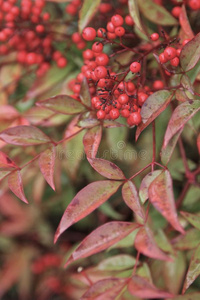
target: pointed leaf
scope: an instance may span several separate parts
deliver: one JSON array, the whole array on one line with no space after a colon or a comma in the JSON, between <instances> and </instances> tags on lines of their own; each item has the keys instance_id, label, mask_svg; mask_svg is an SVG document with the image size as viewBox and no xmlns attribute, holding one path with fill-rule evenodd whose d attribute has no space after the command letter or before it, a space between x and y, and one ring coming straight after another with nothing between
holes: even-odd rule
<instances>
[{"instance_id":1,"label":"pointed leaf","mask_svg":"<svg viewBox=\"0 0 200 300\"><path fill-rule=\"evenodd\" d=\"M163 91L158 91L149 96L143 105L141 109L141 111L142 123L137 127L136 136L136 140L137 140L141 132L158 116L164 111L170 102L173 96L172 92L165 90L161 90Z\"/></svg>"},{"instance_id":2,"label":"pointed leaf","mask_svg":"<svg viewBox=\"0 0 200 300\"><path fill-rule=\"evenodd\" d=\"M183 212L182 210L181 214L186 220L196 228L200 230L200 214L198 213L199 214L194 214L186 212Z\"/></svg>"},{"instance_id":3,"label":"pointed leaf","mask_svg":"<svg viewBox=\"0 0 200 300\"><path fill-rule=\"evenodd\" d=\"M186 277L184 284L182 293L186 293L185 292L194 281L200 274L200 244L196 249L190 261L190 264L187 272Z\"/></svg>"},{"instance_id":4,"label":"pointed leaf","mask_svg":"<svg viewBox=\"0 0 200 300\"><path fill-rule=\"evenodd\" d=\"M21 125L23 126L18 126L9 128L5 130L0 133L0 139L9 144L26 146L43 144L47 143L51 141L48 136L47 136L39 129L37 127L29 126Z\"/></svg>"},{"instance_id":5,"label":"pointed leaf","mask_svg":"<svg viewBox=\"0 0 200 300\"><path fill-rule=\"evenodd\" d=\"M54 179L53 177L54 173L54 169L56 153L56 149L53 145L53 147L49 149L47 149L42 153L41 154L39 158L39 163L40 169L44 177L47 182L52 188L54 190L55 190Z\"/></svg>"},{"instance_id":6,"label":"pointed leaf","mask_svg":"<svg viewBox=\"0 0 200 300\"><path fill-rule=\"evenodd\" d=\"M87 131L83 138L84 149L87 156L87 157L91 158L95 158L98 151L99 146L101 141L102 135L102 128L101 126L97 126L92 128Z\"/></svg>"},{"instance_id":7,"label":"pointed leaf","mask_svg":"<svg viewBox=\"0 0 200 300\"><path fill-rule=\"evenodd\" d=\"M151 172L146 175L143 179L141 183L141 185L139 191L139 195L142 203L144 204L149 197L148 192L149 187L150 185L157 176L161 174L162 171L161 170L158 170Z\"/></svg>"},{"instance_id":8,"label":"pointed leaf","mask_svg":"<svg viewBox=\"0 0 200 300\"><path fill-rule=\"evenodd\" d=\"M127 279L125 278L108 278L96 282L91 286L81 298L81 299L100 300L108 300L115 299L119 294L119 293L127 283Z\"/></svg>"},{"instance_id":9,"label":"pointed leaf","mask_svg":"<svg viewBox=\"0 0 200 300\"><path fill-rule=\"evenodd\" d=\"M135 275L135 276L132 277L128 284L128 289L130 293L134 296L146 299L173 297L173 295L168 292L161 290L160 290L146 279Z\"/></svg>"},{"instance_id":10,"label":"pointed leaf","mask_svg":"<svg viewBox=\"0 0 200 300\"><path fill-rule=\"evenodd\" d=\"M200 232L198 229L194 228L193 228L189 230L187 230L185 235L179 235L171 241L172 244L175 249L182 250L190 250L195 248L198 246L200 239Z\"/></svg>"},{"instance_id":11,"label":"pointed leaf","mask_svg":"<svg viewBox=\"0 0 200 300\"><path fill-rule=\"evenodd\" d=\"M96 229L85 238L78 247L72 254L67 263L67 265L73 261L77 260L78 259L87 257L102 251L106 249L119 241L129 234L137 228L138 228L138 224L131 223L127 222L121 222L113 221L115 222L110 222L105 224L101 226Z\"/></svg>"},{"instance_id":12,"label":"pointed leaf","mask_svg":"<svg viewBox=\"0 0 200 300\"><path fill-rule=\"evenodd\" d=\"M80 93L79 95L82 103L88 107L91 107L91 97L89 89L89 86L86 78L84 77L82 82L81 83L81 88Z\"/></svg>"},{"instance_id":13,"label":"pointed leaf","mask_svg":"<svg viewBox=\"0 0 200 300\"><path fill-rule=\"evenodd\" d=\"M10 189L17 197L23 201L23 202L28 203L28 202L24 194L23 185L21 176L20 171L13 171L8 177L8 184Z\"/></svg>"},{"instance_id":14,"label":"pointed leaf","mask_svg":"<svg viewBox=\"0 0 200 300\"><path fill-rule=\"evenodd\" d=\"M58 95L42 101L36 103L36 105L42 107L47 108L55 112L59 112L58 113L70 115L77 114L81 112L85 111L85 107L78 101L71 97L66 95Z\"/></svg>"},{"instance_id":15,"label":"pointed leaf","mask_svg":"<svg viewBox=\"0 0 200 300\"><path fill-rule=\"evenodd\" d=\"M107 160L102 159L98 158L88 158L88 160L91 165L98 173L107 178L115 180L124 180L126 179L123 173L119 167L113 163Z\"/></svg>"},{"instance_id":16,"label":"pointed leaf","mask_svg":"<svg viewBox=\"0 0 200 300\"><path fill-rule=\"evenodd\" d=\"M79 15L79 22L78 24L79 28L79 32L83 32L82 31L91 20L95 14L98 8L100 3L101 3L101 0L84 0Z\"/></svg>"},{"instance_id":17,"label":"pointed leaf","mask_svg":"<svg viewBox=\"0 0 200 300\"><path fill-rule=\"evenodd\" d=\"M140 9L142 13L147 19L156 24L167 26L170 25L177 25L178 23L176 19L161 5L156 4L153 0L148 0L142 1L144 0L138 0L138 4Z\"/></svg>"},{"instance_id":18,"label":"pointed leaf","mask_svg":"<svg viewBox=\"0 0 200 300\"><path fill-rule=\"evenodd\" d=\"M129 13L134 21L135 24L138 29L145 34L146 34L143 28L140 18L138 6L137 0L128 0L129 12Z\"/></svg>"},{"instance_id":19,"label":"pointed leaf","mask_svg":"<svg viewBox=\"0 0 200 300\"><path fill-rule=\"evenodd\" d=\"M181 134L183 129L180 129L169 141L166 147L165 148L162 146L161 152L160 154L162 163L165 165L167 165L170 160L176 145L179 138Z\"/></svg>"},{"instance_id":20,"label":"pointed leaf","mask_svg":"<svg viewBox=\"0 0 200 300\"><path fill-rule=\"evenodd\" d=\"M194 36L194 34L192 30L188 19L186 10L185 5L182 5L179 17L179 20L181 27L189 39L193 38Z\"/></svg>"},{"instance_id":21,"label":"pointed leaf","mask_svg":"<svg viewBox=\"0 0 200 300\"><path fill-rule=\"evenodd\" d=\"M172 180L169 171L166 170L163 172L155 178L153 182L150 184L148 192L150 201L154 206L175 229L184 234L184 230L180 224L178 220L175 204L173 193Z\"/></svg>"},{"instance_id":22,"label":"pointed leaf","mask_svg":"<svg viewBox=\"0 0 200 300\"><path fill-rule=\"evenodd\" d=\"M200 33L198 33L195 37L186 44L182 49L180 56L180 63L183 70L187 72L188 71L195 67L195 66L198 62L200 58Z\"/></svg>"},{"instance_id":23,"label":"pointed leaf","mask_svg":"<svg viewBox=\"0 0 200 300\"><path fill-rule=\"evenodd\" d=\"M85 187L80 191L78 193L73 199L65 211L55 235L55 242L61 234L69 227L73 224L77 222L89 214L106 201L109 197L115 193L121 184L122 183L118 181L114 181L107 180L103 181L99 181L91 183Z\"/></svg>"},{"instance_id":24,"label":"pointed leaf","mask_svg":"<svg viewBox=\"0 0 200 300\"><path fill-rule=\"evenodd\" d=\"M3 169L4 171L8 170L12 170L13 169L18 168L16 164L3 152L0 151L0 169Z\"/></svg>"},{"instance_id":25,"label":"pointed leaf","mask_svg":"<svg viewBox=\"0 0 200 300\"><path fill-rule=\"evenodd\" d=\"M168 126L164 137L163 148L166 148L171 138L179 131L184 128L184 126L199 110L200 112L200 101L198 100L191 100L182 103L175 109L168 124Z\"/></svg>"},{"instance_id":26,"label":"pointed leaf","mask_svg":"<svg viewBox=\"0 0 200 300\"><path fill-rule=\"evenodd\" d=\"M154 240L153 235L148 227L142 227L138 232L135 239L134 245L137 250L144 255L152 258L162 260L171 261L171 258L169 257L159 248L158 247Z\"/></svg>"},{"instance_id":27,"label":"pointed leaf","mask_svg":"<svg viewBox=\"0 0 200 300\"><path fill-rule=\"evenodd\" d=\"M145 220L145 214L143 209L140 203L140 202L137 190L135 186L131 181L127 181L123 186L122 191L122 195L125 202L134 212L137 216L138 216L143 220Z\"/></svg>"}]
</instances>

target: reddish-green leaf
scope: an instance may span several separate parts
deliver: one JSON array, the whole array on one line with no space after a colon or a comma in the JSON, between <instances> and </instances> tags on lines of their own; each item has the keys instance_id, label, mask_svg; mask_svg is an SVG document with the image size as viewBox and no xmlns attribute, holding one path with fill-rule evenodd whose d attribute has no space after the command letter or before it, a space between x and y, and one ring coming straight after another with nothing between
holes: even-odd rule
<instances>
[{"instance_id":1,"label":"reddish-green leaf","mask_svg":"<svg viewBox=\"0 0 200 300\"><path fill-rule=\"evenodd\" d=\"M176 296L172 299L174 300L199 300L200 298L200 293L196 292L192 293L187 293L186 295L182 295ZM168 300L167 298L166 300Z\"/></svg>"},{"instance_id":2,"label":"reddish-green leaf","mask_svg":"<svg viewBox=\"0 0 200 300\"><path fill-rule=\"evenodd\" d=\"M39 158L39 163L40 169L44 177L47 182L52 188L54 190L55 190L54 179L53 177L54 173L55 158L56 154L56 150L54 146L52 148L48 149L47 149L42 153L41 154Z\"/></svg>"},{"instance_id":3,"label":"reddish-green leaf","mask_svg":"<svg viewBox=\"0 0 200 300\"><path fill-rule=\"evenodd\" d=\"M154 240L153 235L149 228L147 227L142 227L138 232L135 239L134 244L135 248L141 253L146 256L156 259L162 260L171 261L171 258L169 257L159 248L158 247Z\"/></svg>"},{"instance_id":4,"label":"reddish-green leaf","mask_svg":"<svg viewBox=\"0 0 200 300\"><path fill-rule=\"evenodd\" d=\"M0 169L1 169L5 170L3 171L10 170L17 168L17 166L5 153L0 151Z\"/></svg>"},{"instance_id":5,"label":"reddish-green leaf","mask_svg":"<svg viewBox=\"0 0 200 300\"><path fill-rule=\"evenodd\" d=\"M185 292L194 281L200 274L200 246L199 244L191 258L189 268L187 272L186 277L184 284L182 293L186 293Z\"/></svg>"},{"instance_id":6,"label":"reddish-green leaf","mask_svg":"<svg viewBox=\"0 0 200 300\"><path fill-rule=\"evenodd\" d=\"M151 283L146 279L142 277L136 275L132 277L128 284L128 289L130 293L134 296L139 297L145 299L160 298L173 297L173 295L168 292L164 291L159 289Z\"/></svg>"},{"instance_id":7,"label":"reddish-green leaf","mask_svg":"<svg viewBox=\"0 0 200 300\"><path fill-rule=\"evenodd\" d=\"M167 165L170 160L174 150L177 142L181 134L183 129L180 129L169 141L166 147L165 148L162 146L161 152L160 154L162 163L165 165Z\"/></svg>"},{"instance_id":8,"label":"reddish-green leaf","mask_svg":"<svg viewBox=\"0 0 200 300\"><path fill-rule=\"evenodd\" d=\"M200 239L200 232L198 229L194 228L191 228L193 229L188 230L185 235L180 235L173 239L171 242L175 249L182 250L190 250L195 248L198 246Z\"/></svg>"},{"instance_id":9,"label":"reddish-green leaf","mask_svg":"<svg viewBox=\"0 0 200 300\"><path fill-rule=\"evenodd\" d=\"M84 128L91 128L100 124L100 122L97 118L96 116L96 112L92 111L93 112L89 112L83 113L79 119L78 126Z\"/></svg>"},{"instance_id":10,"label":"reddish-green leaf","mask_svg":"<svg viewBox=\"0 0 200 300\"><path fill-rule=\"evenodd\" d=\"M88 160L91 165L98 173L107 178L115 180L124 180L126 179L123 173L119 167L113 163L109 161L103 159L97 158L88 158Z\"/></svg>"},{"instance_id":11,"label":"reddish-green leaf","mask_svg":"<svg viewBox=\"0 0 200 300\"><path fill-rule=\"evenodd\" d=\"M116 298L119 294L119 293L127 283L127 279L125 278L108 278L96 282L91 286L81 298L81 299L100 300L109 300L116 299Z\"/></svg>"},{"instance_id":12,"label":"reddish-green leaf","mask_svg":"<svg viewBox=\"0 0 200 300\"><path fill-rule=\"evenodd\" d=\"M21 125L23 126L18 126L9 128L5 130L0 133L0 139L9 144L26 146L43 144L47 143L51 141L48 136L44 134L41 130L36 127Z\"/></svg>"},{"instance_id":13,"label":"reddish-green leaf","mask_svg":"<svg viewBox=\"0 0 200 300\"><path fill-rule=\"evenodd\" d=\"M143 179L140 186L139 193L140 198L142 203L144 204L149 197L148 192L149 187L150 185L156 177L160 174L161 174L162 171L161 170L158 170L151 172L146 175Z\"/></svg>"},{"instance_id":14,"label":"reddish-green leaf","mask_svg":"<svg viewBox=\"0 0 200 300\"><path fill-rule=\"evenodd\" d=\"M99 269L97 270L115 271L119 271L128 269L132 268L135 264L135 258L129 255L125 254L117 254L119 255L112 256L105 259L100 262L97 267Z\"/></svg>"},{"instance_id":15,"label":"reddish-green leaf","mask_svg":"<svg viewBox=\"0 0 200 300\"><path fill-rule=\"evenodd\" d=\"M90 107L91 105L91 97L89 89L89 86L86 78L84 77L81 83L80 98L82 103L87 106Z\"/></svg>"},{"instance_id":16,"label":"reddish-green leaf","mask_svg":"<svg viewBox=\"0 0 200 300\"><path fill-rule=\"evenodd\" d=\"M182 5L179 17L179 21L182 29L190 40L192 38L194 37L194 34L192 30L188 19L187 14L185 7L185 5Z\"/></svg>"},{"instance_id":17,"label":"reddish-green leaf","mask_svg":"<svg viewBox=\"0 0 200 300\"><path fill-rule=\"evenodd\" d=\"M180 104L174 111L168 124L168 126L164 137L163 148L166 148L171 138L179 131L184 128L184 126L200 109L200 101L198 100L191 100Z\"/></svg>"},{"instance_id":18,"label":"reddish-green leaf","mask_svg":"<svg viewBox=\"0 0 200 300\"><path fill-rule=\"evenodd\" d=\"M83 138L83 143L85 152L87 156L87 157L91 158L95 158L98 151L99 146L101 141L102 135L102 127L100 126L95 126L97 127L90 128L86 133Z\"/></svg>"},{"instance_id":19,"label":"reddish-green leaf","mask_svg":"<svg viewBox=\"0 0 200 300\"><path fill-rule=\"evenodd\" d=\"M135 186L131 181L127 181L123 186L122 191L122 195L125 202L134 212L137 216L139 216L143 221L145 218L145 214L140 202L137 190Z\"/></svg>"},{"instance_id":20,"label":"reddish-green leaf","mask_svg":"<svg viewBox=\"0 0 200 300\"><path fill-rule=\"evenodd\" d=\"M119 241L136 229L138 226L137 224L126 222L121 222L113 221L115 222L110 222L105 224L101 226L96 229L85 238L74 252L73 252L66 265L78 259L87 257L97 253L106 249Z\"/></svg>"},{"instance_id":21,"label":"reddish-green leaf","mask_svg":"<svg viewBox=\"0 0 200 300\"><path fill-rule=\"evenodd\" d=\"M65 211L55 235L55 243L58 238L68 227L77 222L89 214L106 201L109 197L115 193L121 184L122 183L118 181L114 181L107 180L103 181L99 181L91 183L85 187L80 191L78 193L73 199Z\"/></svg>"},{"instance_id":22,"label":"reddish-green leaf","mask_svg":"<svg viewBox=\"0 0 200 300\"><path fill-rule=\"evenodd\" d=\"M91 20L95 14L98 8L100 3L101 3L101 0L84 0L79 15L79 22L78 24L79 28L79 32L83 32L82 31Z\"/></svg>"},{"instance_id":23,"label":"reddish-green leaf","mask_svg":"<svg viewBox=\"0 0 200 300\"><path fill-rule=\"evenodd\" d=\"M156 177L152 183L150 184L148 192L149 196L149 199L154 206L168 221L174 228L182 233L184 233L184 231L178 220L175 204L173 193L172 179L171 178L169 171L166 170Z\"/></svg>"},{"instance_id":24,"label":"reddish-green leaf","mask_svg":"<svg viewBox=\"0 0 200 300\"><path fill-rule=\"evenodd\" d=\"M42 101L35 103L39 106L42 107L47 108L55 112L57 112L63 114L71 115L79 113L85 111L85 107L78 101L74 99L69 96L65 95L58 95Z\"/></svg>"},{"instance_id":25,"label":"reddish-green leaf","mask_svg":"<svg viewBox=\"0 0 200 300\"><path fill-rule=\"evenodd\" d=\"M21 176L20 171L13 171L8 177L8 185L10 189L17 197L23 201L23 202L28 203L27 199L26 198L24 193L22 180Z\"/></svg>"},{"instance_id":26,"label":"reddish-green leaf","mask_svg":"<svg viewBox=\"0 0 200 300\"><path fill-rule=\"evenodd\" d=\"M142 123L137 127L136 136L136 140L137 140L141 132L158 116L164 111L170 102L172 98L173 94L171 91L163 90L162 91L158 91L149 96L145 102L141 109Z\"/></svg>"},{"instance_id":27,"label":"reddish-green leaf","mask_svg":"<svg viewBox=\"0 0 200 300\"><path fill-rule=\"evenodd\" d=\"M195 37L184 46L181 52L180 57L180 63L184 71L186 71L186 72L195 67L195 66L198 62L200 58L200 33L198 33Z\"/></svg>"},{"instance_id":28,"label":"reddish-green leaf","mask_svg":"<svg viewBox=\"0 0 200 300\"><path fill-rule=\"evenodd\" d=\"M140 9L142 13L147 19L156 24L167 26L170 25L177 25L177 21L164 7L164 6L156 4L153 0L148 0L142 1L144 0L138 0L138 4Z\"/></svg>"},{"instance_id":29,"label":"reddish-green leaf","mask_svg":"<svg viewBox=\"0 0 200 300\"><path fill-rule=\"evenodd\" d=\"M135 24L138 29L145 34L146 34L144 30L141 22L140 17L138 6L137 0L128 0L129 12L129 13L134 21Z\"/></svg>"}]
</instances>

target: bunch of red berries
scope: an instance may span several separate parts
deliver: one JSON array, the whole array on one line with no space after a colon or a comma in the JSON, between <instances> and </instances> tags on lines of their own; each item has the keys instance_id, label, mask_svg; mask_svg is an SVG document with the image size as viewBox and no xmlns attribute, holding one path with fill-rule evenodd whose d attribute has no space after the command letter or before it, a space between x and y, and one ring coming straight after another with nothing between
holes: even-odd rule
<instances>
[{"instance_id":1,"label":"bunch of red berries","mask_svg":"<svg viewBox=\"0 0 200 300\"><path fill-rule=\"evenodd\" d=\"M0 55L6 55L15 51L17 62L26 66L35 65L37 68L36 74L39 76L43 75L49 68L52 59L56 61L58 67L62 68L66 66L67 62L66 58L59 52L54 49L53 42L53 36L49 27L49 22L50 16L48 12L42 12L45 5L45 0L37 0L33 1L29 0L23 0L20 2L20 6L17 6L16 0L10 0L6 1L0 0Z\"/></svg>"}]
</instances>

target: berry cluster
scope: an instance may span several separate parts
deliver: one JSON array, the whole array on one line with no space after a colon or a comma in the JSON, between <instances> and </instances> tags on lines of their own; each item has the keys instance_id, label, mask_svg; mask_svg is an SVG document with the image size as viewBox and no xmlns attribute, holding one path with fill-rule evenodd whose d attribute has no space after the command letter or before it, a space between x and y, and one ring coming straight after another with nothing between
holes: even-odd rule
<instances>
[{"instance_id":1,"label":"berry cluster","mask_svg":"<svg viewBox=\"0 0 200 300\"><path fill-rule=\"evenodd\" d=\"M62 68L66 66L67 62L66 58L59 52L54 49L53 42L54 38L49 28L49 24L50 14L47 12L42 12L45 5L45 0L37 0L33 1L29 0L22 0L19 7L16 0L9 0L7 1L0 1L0 55L6 55L15 51L17 62L26 66L34 65L38 68L36 72L37 76L41 76L49 69L51 60L56 61L58 67Z\"/></svg>"}]
</instances>

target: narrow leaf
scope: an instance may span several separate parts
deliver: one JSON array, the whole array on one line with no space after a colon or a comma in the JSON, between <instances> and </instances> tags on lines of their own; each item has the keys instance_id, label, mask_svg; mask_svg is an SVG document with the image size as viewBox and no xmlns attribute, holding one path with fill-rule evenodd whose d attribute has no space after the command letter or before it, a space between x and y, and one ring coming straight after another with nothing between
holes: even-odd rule
<instances>
[{"instance_id":1,"label":"narrow leaf","mask_svg":"<svg viewBox=\"0 0 200 300\"><path fill-rule=\"evenodd\" d=\"M191 293L187 293L186 295L182 295L176 296L172 299L175 300L199 300L200 298L200 292L195 292ZM166 300L168 300L167 298Z\"/></svg>"},{"instance_id":2,"label":"narrow leaf","mask_svg":"<svg viewBox=\"0 0 200 300\"><path fill-rule=\"evenodd\" d=\"M78 24L79 28L79 32L83 32L82 31L91 20L95 14L98 8L100 3L101 3L101 0L84 0L79 15L79 22Z\"/></svg>"},{"instance_id":3,"label":"narrow leaf","mask_svg":"<svg viewBox=\"0 0 200 300\"><path fill-rule=\"evenodd\" d=\"M153 182L150 184L148 192L149 196L149 199L154 206L174 228L183 234L184 234L184 231L178 220L175 204L173 193L172 179L171 178L169 171L166 170L163 172L155 178Z\"/></svg>"},{"instance_id":4,"label":"narrow leaf","mask_svg":"<svg viewBox=\"0 0 200 300\"><path fill-rule=\"evenodd\" d=\"M200 34L199 32L196 36L183 47L180 56L180 63L183 70L187 72L188 71L195 67L195 66L198 62L200 58Z\"/></svg>"},{"instance_id":5,"label":"narrow leaf","mask_svg":"<svg viewBox=\"0 0 200 300\"><path fill-rule=\"evenodd\" d=\"M5 153L0 151L0 169L1 169L5 170L3 171L10 170L17 168L17 166Z\"/></svg>"},{"instance_id":6,"label":"narrow leaf","mask_svg":"<svg viewBox=\"0 0 200 300\"><path fill-rule=\"evenodd\" d=\"M48 149L47 149L40 155L39 159L39 163L40 169L44 177L47 182L52 188L54 190L55 190L54 179L53 177L54 173L55 158L56 154L56 150L54 146L52 148Z\"/></svg>"},{"instance_id":7,"label":"narrow leaf","mask_svg":"<svg viewBox=\"0 0 200 300\"><path fill-rule=\"evenodd\" d=\"M123 186L122 191L122 195L125 202L134 212L137 216L139 216L143 221L145 218L145 214L143 209L140 203L140 202L137 190L135 186L131 181L127 181Z\"/></svg>"},{"instance_id":8,"label":"narrow leaf","mask_svg":"<svg viewBox=\"0 0 200 300\"><path fill-rule=\"evenodd\" d=\"M176 145L179 138L182 132L182 129L180 129L169 141L166 147L165 148L162 146L161 152L160 154L162 163L165 165L167 165L170 160Z\"/></svg>"},{"instance_id":9,"label":"narrow leaf","mask_svg":"<svg viewBox=\"0 0 200 300\"><path fill-rule=\"evenodd\" d=\"M82 82L81 83L81 88L79 96L80 96L81 102L85 105L89 107L91 107L91 97L89 89L89 86L86 78L84 77Z\"/></svg>"},{"instance_id":10,"label":"narrow leaf","mask_svg":"<svg viewBox=\"0 0 200 300\"><path fill-rule=\"evenodd\" d=\"M158 247L154 240L153 235L148 227L142 227L138 232L135 239L134 244L135 248L141 253L146 256L156 259L162 260L171 261L171 258L169 257L159 248Z\"/></svg>"},{"instance_id":11,"label":"narrow leaf","mask_svg":"<svg viewBox=\"0 0 200 300\"><path fill-rule=\"evenodd\" d=\"M113 163L109 161L103 159L97 158L88 158L88 160L91 165L98 173L107 178L115 180L124 180L126 179L123 173L119 167Z\"/></svg>"},{"instance_id":12,"label":"narrow leaf","mask_svg":"<svg viewBox=\"0 0 200 300\"><path fill-rule=\"evenodd\" d=\"M121 184L122 183L118 181L114 181L107 180L103 181L99 181L91 183L85 187L80 191L78 193L73 199L65 211L55 235L55 242L62 233L69 227L73 224L77 222L89 214L106 201L109 197L115 193Z\"/></svg>"},{"instance_id":13,"label":"narrow leaf","mask_svg":"<svg viewBox=\"0 0 200 300\"><path fill-rule=\"evenodd\" d=\"M170 102L172 98L173 94L172 92L165 90L161 90L163 91L158 91L149 96L143 105L141 109L141 111L142 123L137 127L136 136L136 140L137 140L141 132L158 116L164 111Z\"/></svg>"},{"instance_id":14,"label":"narrow leaf","mask_svg":"<svg viewBox=\"0 0 200 300\"><path fill-rule=\"evenodd\" d=\"M66 265L78 259L87 257L97 253L106 249L119 241L136 229L138 226L137 224L126 222L121 222L113 221L115 222L110 222L105 224L101 226L96 229L85 238L74 252L73 252Z\"/></svg>"},{"instance_id":15,"label":"narrow leaf","mask_svg":"<svg viewBox=\"0 0 200 300\"><path fill-rule=\"evenodd\" d=\"M13 171L8 177L8 185L10 189L17 197L23 201L23 202L28 203L27 199L26 198L24 193L22 180L21 176L20 171Z\"/></svg>"},{"instance_id":16,"label":"narrow leaf","mask_svg":"<svg viewBox=\"0 0 200 300\"><path fill-rule=\"evenodd\" d=\"M47 136L39 129L37 127L29 126L21 125L23 126L18 126L9 128L5 130L0 133L0 139L9 144L26 146L43 144L47 143L51 141L48 136Z\"/></svg>"},{"instance_id":17,"label":"narrow leaf","mask_svg":"<svg viewBox=\"0 0 200 300\"><path fill-rule=\"evenodd\" d=\"M200 274L200 244L196 249L190 261L190 264L187 272L186 277L183 288L182 293L186 293L185 292L194 281Z\"/></svg>"},{"instance_id":18,"label":"narrow leaf","mask_svg":"<svg viewBox=\"0 0 200 300\"><path fill-rule=\"evenodd\" d=\"M192 100L181 103L176 109L175 109L168 124L168 126L164 137L163 148L166 148L171 138L179 131L184 128L184 126L200 109L200 101L198 100Z\"/></svg>"},{"instance_id":19,"label":"narrow leaf","mask_svg":"<svg viewBox=\"0 0 200 300\"><path fill-rule=\"evenodd\" d=\"M47 108L55 112L59 112L58 113L70 115L77 114L84 111L85 109L85 107L78 101L74 99L69 96L65 95L58 95L42 101L36 103L36 105L42 107Z\"/></svg>"},{"instance_id":20,"label":"narrow leaf","mask_svg":"<svg viewBox=\"0 0 200 300\"><path fill-rule=\"evenodd\" d=\"M186 220L196 228L200 230L200 214L198 213L199 214L194 214L186 212L183 212L182 210L181 214Z\"/></svg>"},{"instance_id":21,"label":"narrow leaf","mask_svg":"<svg viewBox=\"0 0 200 300\"><path fill-rule=\"evenodd\" d=\"M147 19L156 24L167 26L170 25L177 25L178 23L176 19L162 6L157 4L152 0L148 0L142 1L144 0L138 0L138 4L140 9L142 13Z\"/></svg>"},{"instance_id":22,"label":"narrow leaf","mask_svg":"<svg viewBox=\"0 0 200 300\"><path fill-rule=\"evenodd\" d=\"M190 23L188 19L186 10L185 5L182 5L179 17L179 22L181 26L182 29L187 36L189 38L193 38L194 36L194 34L191 28Z\"/></svg>"},{"instance_id":23,"label":"narrow leaf","mask_svg":"<svg viewBox=\"0 0 200 300\"><path fill-rule=\"evenodd\" d=\"M140 186L139 193L140 198L142 203L144 204L149 197L148 192L149 187L150 185L156 177L160 174L161 174L162 171L161 170L158 170L151 172L146 175L143 179Z\"/></svg>"},{"instance_id":24,"label":"narrow leaf","mask_svg":"<svg viewBox=\"0 0 200 300\"><path fill-rule=\"evenodd\" d=\"M135 24L138 29L146 35L146 34L143 28L140 17L139 12L137 1L138 0L128 0L129 12L129 13L134 21Z\"/></svg>"},{"instance_id":25,"label":"narrow leaf","mask_svg":"<svg viewBox=\"0 0 200 300\"><path fill-rule=\"evenodd\" d=\"M145 299L147 299L172 297L174 296L170 293L162 290L160 290L146 279L142 277L136 275L132 277L128 284L128 289L130 293L134 296L139 297Z\"/></svg>"},{"instance_id":26,"label":"narrow leaf","mask_svg":"<svg viewBox=\"0 0 200 300\"><path fill-rule=\"evenodd\" d=\"M102 128L101 126L97 126L92 128L87 131L83 138L83 143L85 152L87 156L87 157L91 158L95 158L98 151L99 146L101 141L102 135Z\"/></svg>"}]
</instances>

